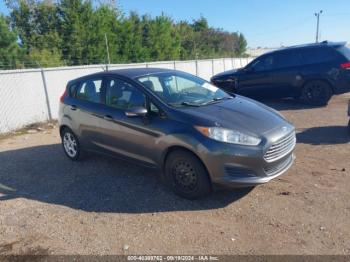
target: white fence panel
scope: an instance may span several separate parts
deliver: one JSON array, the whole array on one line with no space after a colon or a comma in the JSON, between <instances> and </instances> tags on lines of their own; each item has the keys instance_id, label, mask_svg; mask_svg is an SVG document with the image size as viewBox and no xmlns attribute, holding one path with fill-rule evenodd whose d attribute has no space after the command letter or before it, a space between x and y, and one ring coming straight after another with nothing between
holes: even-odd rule
<instances>
[{"instance_id":1,"label":"white fence panel","mask_svg":"<svg viewBox=\"0 0 350 262\"><path fill-rule=\"evenodd\" d=\"M145 63L138 63L136 64L116 64L108 65L108 69L111 70L125 69L132 68L143 68L147 67L147 64Z\"/></svg>"},{"instance_id":2,"label":"white fence panel","mask_svg":"<svg viewBox=\"0 0 350 262\"><path fill-rule=\"evenodd\" d=\"M48 120L48 113L41 71L39 70L16 70L16 72L9 73L5 72L0 72L0 133L5 133L32 123L44 121Z\"/></svg>"},{"instance_id":3,"label":"white fence panel","mask_svg":"<svg viewBox=\"0 0 350 262\"><path fill-rule=\"evenodd\" d=\"M64 67L43 69L33 69L0 71L0 133L8 132L36 122L45 121L49 119L49 107L53 119L58 118L58 113L59 99L63 92L68 81L82 76L106 70L106 66L110 70L128 68L138 68L151 67L171 69L176 69L193 74L208 80L215 74L235 68L239 68L244 66L253 59L249 58L223 58L223 59L189 61L170 61L130 64L95 65L85 66ZM45 92L44 77L46 82L47 98Z\"/></svg>"},{"instance_id":4,"label":"white fence panel","mask_svg":"<svg viewBox=\"0 0 350 262\"><path fill-rule=\"evenodd\" d=\"M243 58L242 61L242 67L246 66L247 64L253 60L254 59L248 58Z\"/></svg>"},{"instance_id":5,"label":"white fence panel","mask_svg":"<svg viewBox=\"0 0 350 262\"><path fill-rule=\"evenodd\" d=\"M52 118L57 119L58 115L59 103L59 98L63 93L66 87L68 81L82 76L99 72L103 71L104 67L102 66L88 66L84 67L61 68L45 70L45 75L47 87L50 106L51 110Z\"/></svg>"},{"instance_id":6,"label":"white fence panel","mask_svg":"<svg viewBox=\"0 0 350 262\"><path fill-rule=\"evenodd\" d=\"M213 75L212 60L198 60L198 76L204 79L209 81L210 79Z\"/></svg>"},{"instance_id":7,"label":"white fence panel","mask_svg":"<svg viewBox=\"0 0 350 262\"><path fill-rule=\"evenodd\" d=\"M225 71L229 70L232 70L233 68L233 60L230 58L226 58L224 59Z\"/></svg>"},{"instance_id":8,"label":"white fence panel","mask_svg":"<svg viewBox=\"0 0 350 262\"><path fill-rule=\"evenodd\" d=\"M215 75L222 72L226 71L225 68L224 64L224 60L222 59L217 59L213 60L213 75Z\"/></svg>"},{"instance_id":9,"label":"white fence panel","mask_svg":"<svg viewBox=\"0 0 350 262\"><path fill-rule=\"evenodd\" d=\"M174 64L175 62L173 61L171 62L153 62L148 64L148 67L157 68L172 69L174 69Z\"/></svg>"},{"instance_id":10,"label":"white fence panel","mask_svg":"<svg viewBox=\"0 0 350 262\"><path fill-rule=\"evenodd\" d=\"M234 58L233 61L235 70L236 69L243 67L242 59L240 58Z\"/></svg>"},{"instance_id":11,"label":"white fence panel","mask_svg":"<svg viewBox=\"0 0 350 262\"><path fill-rule=\"evenodd\" d=\"M176 62L175 66L176 70L183 71L191 74L196 75L197 71L196 66L196 61L176 61Z\"/></svg>"}]
</instances>

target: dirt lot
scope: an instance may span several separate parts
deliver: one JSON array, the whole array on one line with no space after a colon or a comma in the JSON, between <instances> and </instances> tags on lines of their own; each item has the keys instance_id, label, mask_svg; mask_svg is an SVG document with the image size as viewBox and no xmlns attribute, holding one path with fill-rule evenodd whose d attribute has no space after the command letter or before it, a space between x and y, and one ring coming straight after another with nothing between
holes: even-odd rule
<instances>
[{"instance_id":1,"label":"dirt lot","mask_svg":"<svg viewBox=\"0 0 350 262\"><path fill-rule=\"evenodd\" d=\"M252 190L220 191L205 199L197 201L188 201L175 196L164 187L152 171L113 159L91 156L84 162L74 163L65 158L60 146L57 128L34 131L0 139L0 254L190 254L350 254L350 144L345 125L347 121L346 110L348 95L335 97L326 108L310 108L288 102L270 102L269 104L279 110L297 127L298 141L296 152L297 159L292 168L281 178Z\"/></svg>"}]
</instances>

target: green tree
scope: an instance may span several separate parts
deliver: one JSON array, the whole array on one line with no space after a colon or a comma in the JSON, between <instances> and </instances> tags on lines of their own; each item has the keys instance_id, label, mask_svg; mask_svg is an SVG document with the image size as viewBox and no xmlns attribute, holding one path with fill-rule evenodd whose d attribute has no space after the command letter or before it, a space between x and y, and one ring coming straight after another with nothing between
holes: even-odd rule
<instances>
[{"instance_id":1,"label":"green tree","mask_svg":"<svg viewBox=\"0 0 350 262\"><path fill-rule=\"evenodd\" d=\"M0 15L0 69L8 69L15 68L19 66L20 66L19 60L21 56L21 50L19 46L16 41L17 40L17 36L15 32L10 29L9 23L7 19L2 15Z\"/></svg>"},{"instance_id":2,"label":"green tree","mask_svg":"<svg viewBox=\"0 0 350 262\"><path fill-rule=\"evenodd\" d=\"M119 32L117 36L120 41L120 45L119 54L122 62L139 62L148 61L149 57L148 51L143 42L143 33L144 21L140 18L138 14L132 11L129 16L122 19L121 26Z\"/></svg>"},{"instance_id":3,"label":"green tree","mask_svg":"<svg viewBox=\"0 0 350 262\"><path fill-rule=\"evenodd\" d=\"M16 30L10 30L15 36L15 46L22 48L24 54L21 58L26 65L32 66L39 63L43 66L53 66L65 64L72 65L106 63L107 59L105 36L107 36L111 63L122 63L180 59L209 58L244 55L247 44L243 34L229 32L209 26L207 19L202 16L190 23L185 21L176 23L169 17L163 14L156 17L146 15L140 16L137 12L132 12L128 15L122 15L120 11L115 5L115 1L111 0L96 1L90 0L5 0L11 11L11 27ZM1 28L9 28L8 22L7 24Z\"/></svg>"},{"instance_id":4,"label":"green tree","mask_svg":"<svg viewBox=\"0 0 350 262\"><path fill-rule=\"evenodd\" d=\"M94 55L92 44L92 33L94 29L93 25L94 17L92 5L91 1L71 0L62 0L59 6L59 14L61 21L60 35L62 39L62 50L63 56L67 63L72 65L89 64Z\"/></svg>"},{"instance_id":5,"label":"green tree","mask_svg":"<svg viewBox=\"0 0 350 262\"><path fill-rule=\"evenodd\" d=\"M39 1L29 0L23 1L11 1L11 5L13 8L11 15L12 25L18 30L18 36L21 45L24 49L26 55L23 57L24 63L30 66L35 66L39 60L46 65L57 66L62 65L61 58L61 39L58 32L59 26L59 22L57 10L57 6L50 1ZM43 57L49 59L49 61L43 61ZM53 57L48 56L51 53ZM38 61L33 60L34 58Z\"/></svg>"},{"instance_id":6,"label":"green tree","mask_svg":"<svg viewBox=\"0 0 350 262\"><path fill-rule=\"evenodd\" d=\"M61 54L59 50L50 48L50 49L43 48L41 49L31 49L31 50L27 56L26 55L27 64L32 67L51 67L62 66L65 64L64 63L61 59Z\"/></svg>"},{"instance_id":7,"label":"green tree","mask_svg":"<svg viewBox=\"0 0 350 262\"><path fill-rule=\"evenodd\" d=\"M247 42L243 34L241 32L238 37L238 49L236 53L236 54L241 56L244 55L245 52L247 47Z\"/></svg>"},{"instance_id":8,"label":"green tree","mask_svg":"<svg viewBox=\"0 0 350 262\"><path fill-rule=\"evenodd\" d=\"M90 34L89 47L89 60L93 63L107 63L107 52L106 48L105 35L107 37L111 63L117 63L120 59L120 55L118 54L120 47L120 40L118 36L118 32L120 31L120 21L118 18L119 14L116 10L107 5L104 5L97 8L94 12L94 16L92 22L92 26Z\"/></svg>"},{"instance_id":9,"label":"green tree","mask_svg":"<svg viewBox=\"0 0 350 262\"><path fill-rule=\"evenodd\" d=\"M181 49L179 36L176 30L171 19L165 15L161 15L150 21L148 34L146 37L146 43L152 60L171 60L178 59L180 56Z\"/></svg>"}]
</instances>

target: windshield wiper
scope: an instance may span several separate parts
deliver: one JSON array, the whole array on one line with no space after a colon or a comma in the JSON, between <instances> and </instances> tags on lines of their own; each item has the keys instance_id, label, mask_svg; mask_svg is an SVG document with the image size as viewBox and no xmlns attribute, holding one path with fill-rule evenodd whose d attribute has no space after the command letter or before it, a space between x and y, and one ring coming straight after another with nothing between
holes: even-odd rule
<instances>
[{"instance_id":1,"label":"windshield wiper","mask_svg":"<svg viewBox=\"0 0 350 262\"><path fill-rule=\"evenodd\" d=\"M196 107L200 107L200 104L190 103L192 102L183 101L185 102L177 103L170 103L170 105L177 106L181 105L184 106Z\"/></svg>"},{"instance_id":2,"label":"windshield wiper","mask_svg":"<svg viewBox=\"0 0 350 262\"><path fill-rule=\"evenodd\" d=\"M213 103L224 100L233 99L233 97L231 96L226 96L222 97L214 97L213 99L206 102L200 105L205 105Z\"/></svg>"},{"instance_id":3,"label":"windshield wiper","mask_svg":"<svg viewBox=\"0 0 350 262\"><path fill-rule=\"evenodd\" d=\"M181 102L181 105L188 106L197 107L201 106L199 104L191 103L192 102L188 102L184 101L186 102Z\"/></svg>"}]
</instances>

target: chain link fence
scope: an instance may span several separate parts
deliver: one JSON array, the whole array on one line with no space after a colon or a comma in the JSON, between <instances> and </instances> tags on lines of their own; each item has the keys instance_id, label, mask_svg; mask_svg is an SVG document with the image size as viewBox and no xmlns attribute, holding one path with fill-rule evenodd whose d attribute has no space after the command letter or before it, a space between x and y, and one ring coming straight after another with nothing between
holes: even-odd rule
<instances>
[{"instance_id":1,"label":"chain link fence","mask_svg":"<svg viewBox=\"0 0 350 262\"><path fill-rule=\"evenodd\" d=\"M152 67L174 69L187 72L198 76L208 80L214 75L221 72L242 67L251 61L253 58L224 58L222 59L196 60L188 61L176 61L156 62L132 64L122 64L100 65L65 67L38 69L8 70L0 71L0 133L6 133L33 123L57 119L58 115L59 99L63 92L68 81L84 75L100 72L104 70L110 70L126 68Z\"/></svg>"}]
</instances>

